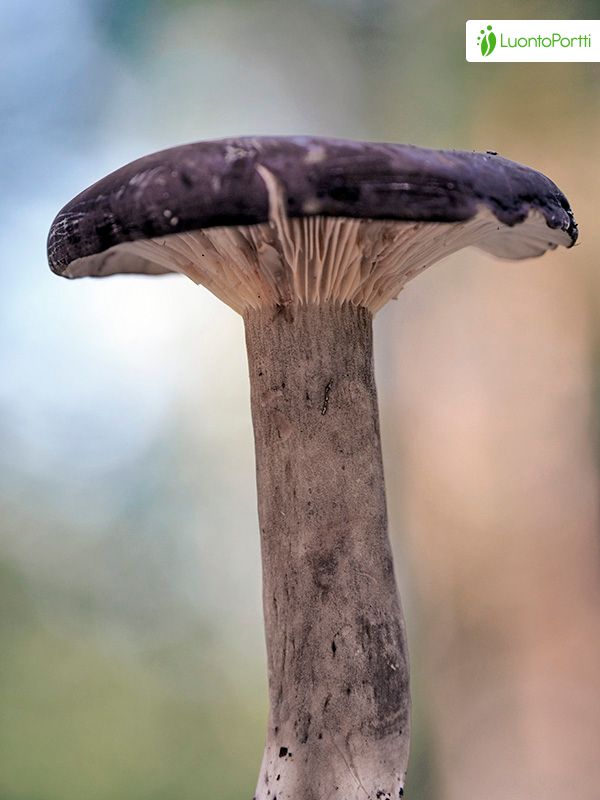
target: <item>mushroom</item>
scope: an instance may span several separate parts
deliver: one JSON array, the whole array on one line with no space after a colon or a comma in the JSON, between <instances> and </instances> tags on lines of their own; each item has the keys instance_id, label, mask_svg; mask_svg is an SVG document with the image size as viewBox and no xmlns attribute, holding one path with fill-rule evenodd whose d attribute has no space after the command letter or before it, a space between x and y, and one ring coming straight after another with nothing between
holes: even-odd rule
<instances>
[{"instance_id":1,"label":"mushroom","mask_svg":"<svg viewBox=\"0 0 600 800\"><path fill-rule=\"evenodd\" d=\"M410 722L409 673L405 627L395 582L388 533L372 345L372 316L416 274L452 252L472 245L502 258L523 259L576 243L577 228L566 198L545 175L491 153L437 151L409 146L302 137L264 137L202 142L165 150L122 167L84 191L62 209L52 224L47 245L51 270L67 278L132 273L181 273L204 285L244 318L255 442L270 705L267 738L256 793L257 800L387 799L402 796L409 750Z\"/></svg>"}]
</instances>

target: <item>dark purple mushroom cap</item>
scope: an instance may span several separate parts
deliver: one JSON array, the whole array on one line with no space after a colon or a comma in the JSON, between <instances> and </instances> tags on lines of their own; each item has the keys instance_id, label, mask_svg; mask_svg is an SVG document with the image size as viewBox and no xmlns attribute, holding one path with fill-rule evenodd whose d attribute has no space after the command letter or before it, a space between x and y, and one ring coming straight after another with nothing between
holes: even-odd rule
<instances>
[{"instance_id":1,"label":"dark purple mushroom cap","mask_svg":"<svg viewBox=\"0 0 600 800\"><path fill-rule=\"evenodd\" d=\"M139 159L119 169L80 193L59 212L51 227L48 240L48 256L51 269L64 277L103 276L118 273L158 274L171 271L166 263L159 263L123 244L222 227L246 227L270 222L273 210L265 175L270 175L281 191L283 215L290 219L311 217L432 223L463 223L485 212L497 223L489 231L502 231L503 236L480 237L474 244L500 256L515 258L537 255L560 244L571 247L577 239L577 227L567 199L549 178L529 168L491 153L434 150L398 144L368 143L316 137L261 137L199 142L172 148ZM527 221L537 220L532 242L527 240Z\"/></svg>"}]
</instances>

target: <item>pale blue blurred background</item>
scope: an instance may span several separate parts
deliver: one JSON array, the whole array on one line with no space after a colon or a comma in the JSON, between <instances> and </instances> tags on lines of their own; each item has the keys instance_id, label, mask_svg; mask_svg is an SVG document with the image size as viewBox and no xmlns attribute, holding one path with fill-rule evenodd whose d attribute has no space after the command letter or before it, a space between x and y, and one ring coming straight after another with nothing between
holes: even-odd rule
<instances>
[{"instance_id":1,"label":"pale blue blurred background","mask_svg":"<svg viewBox=\"0 0 600 800\"><path fill-rule=\"evenodd\" d=\"M514 627L530 595L551 596L558 565L574 560L565 597L590 584L566 620L597 619L596 572L580 576L597 559L595 354L596 342L600 90L598 65L477 65L464 61L464 20L498 14L497 4L340 0L204 2L191 0L0 0L0 240L2 251L0 322L0 800L155 800L251 797L262 748L266 701L252 438L242 322L205 290L181 278L62 281L47 270L44 238L54 215L73 195L111 170L145 153L186 141L241 134L308 133L498 151L548 172L568 192L586 234L580 249L547 257L547 265L507 266L473 253L421 277L377 322L377 355L392 528L411 635L416 713L409 798L449 800L462 796L541 798L549 787L570 786L578 800L597 799L597 773L561 752L562 737L600 744L597 711L586 728L575 711L572 730L528 704L524 664L538 676L532 649L518 651L516 640L531 642L544 626L544 610L516 637ZM524 542L550 541L556 514L543 516L559 485L573 526L557 525L553 566L532 586L531 575L540 562L533 545L521 556L531 567L515 589L503 558ZM598 2L504 2L503 17L594 17ZM452 745L452 732L480 682L513 715L500 724L491 710ZM585 707L598 710L598 637L592 621L582 635L591 675L572 679L585 689ZM480 597L500 558L508 600ZM504 738L495 759L476 745L500 729ZM519 529L521 538L506 547L508 531ZM556 677L560 693L572 667ZM467 570L464 565L475 551L480 561ZM584 658L573 643L570 662ZM501 460L513 444L514 462ZM489 485L478 482L490 465ZM514 671L495 669L502 658Z\"/></svg>"}]
</instances>

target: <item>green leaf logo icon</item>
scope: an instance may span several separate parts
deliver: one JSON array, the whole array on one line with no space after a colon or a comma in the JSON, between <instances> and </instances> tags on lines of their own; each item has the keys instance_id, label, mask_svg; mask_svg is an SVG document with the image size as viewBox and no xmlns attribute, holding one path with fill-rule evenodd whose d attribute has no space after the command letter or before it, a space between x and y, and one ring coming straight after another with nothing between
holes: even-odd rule
<instances>
[{"instance_id":1,"label":"green leaf logo icon","mask_svg":"<svg viewBox=\"0 0 600 800\"><path fill-rule=\"evenodd\" d=\"M497 40L496 36L492 29L492 25L487 25L487 29L481 29L480 34L477 41L480 46L482 56L487 57L493 52L496 46Z\"/></svg>"}]
</instances>

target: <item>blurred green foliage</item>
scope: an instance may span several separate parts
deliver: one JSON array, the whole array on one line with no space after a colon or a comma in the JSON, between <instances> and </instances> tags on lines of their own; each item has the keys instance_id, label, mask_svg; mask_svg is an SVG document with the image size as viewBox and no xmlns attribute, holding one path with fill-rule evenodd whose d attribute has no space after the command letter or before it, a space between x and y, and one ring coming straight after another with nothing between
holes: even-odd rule
<instances>
[{"instance_id":1,"label":"blurred green foliage","mask_svg":"<svg viewBox=\"0 0 600 800\"><path fill-rule=\"evenodd\" d=\"M0 705L2 712L0 731L1 774L0 794L3 798L65 800L84 797L94 799L117 797L162 799L207 796L231 800L248 795L262 751L260 735L265 723L262 681L255 679L249 687L232 686L225 673L198 667L196 678L202 691L186 693L164 677L173 663L191 658L185 643L170 648L168 654L147 651L137 657L108 648L96 639L83 637L48 629L30 601L30 590L24 578L4 563L0 573L0 592L2 657L0 663ZM205 644L197 632L193 632L199 648ZM70 595L68 602L78 604L78 598Z\"/></svg>"}]
</instances>

